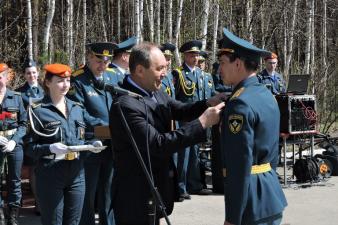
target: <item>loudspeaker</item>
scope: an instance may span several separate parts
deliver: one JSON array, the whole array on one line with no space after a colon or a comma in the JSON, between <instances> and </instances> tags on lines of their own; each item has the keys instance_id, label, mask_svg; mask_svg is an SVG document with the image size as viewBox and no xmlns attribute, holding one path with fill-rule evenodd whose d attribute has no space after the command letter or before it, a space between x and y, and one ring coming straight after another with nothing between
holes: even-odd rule
<instances>
[{"instance_id":1,"label":"loudspeaker","mask_svg":"<svg viewBox=\"0 0 338 225\"><path fill-rule=\"evenodd\" d=\"M280 132L283 133L295 134L310 133L316 133L316 123L317 119L316 110L316 100L314 95L277 95L276 99L278 103L280 111Z\"/></svg>"}]
</instances>

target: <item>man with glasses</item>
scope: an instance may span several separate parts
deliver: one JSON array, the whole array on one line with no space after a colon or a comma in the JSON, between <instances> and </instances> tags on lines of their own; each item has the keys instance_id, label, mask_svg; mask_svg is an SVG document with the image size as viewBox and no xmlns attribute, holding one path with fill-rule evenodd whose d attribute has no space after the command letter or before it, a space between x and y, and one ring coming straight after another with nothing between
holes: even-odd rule
<instances>
[{"instance_id":1,"label":"man with glasses","mask_svg":"<svg viewBox=\"0 0 338 225\"><path fill-rule=\"evenodd\" d=\"M268 89L275 95L280 94L282 94L286 92L285 82L281 74L280 74L276 72L276 68L278 63L278 58L276 54L272 52L271 56L267 57L264 59L266 68L257 75L260 83L265 84Z\"/></svg>"}]
</instances>

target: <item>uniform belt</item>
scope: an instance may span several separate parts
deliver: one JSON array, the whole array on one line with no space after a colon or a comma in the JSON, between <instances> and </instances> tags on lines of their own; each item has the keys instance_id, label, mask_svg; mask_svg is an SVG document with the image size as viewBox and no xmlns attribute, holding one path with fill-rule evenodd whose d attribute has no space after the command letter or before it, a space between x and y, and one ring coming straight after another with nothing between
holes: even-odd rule
<instances>
[{"instance_id":1,"label":"uniform belt","mask_svg":"<svg viewBox=\"0 0 338 225\"><path fill-rule=\"evenodd\" d=\"M3 136L9 136L15 134L15 132L18 130L16 128L14 129L2 131L0 131L0 135Z\"/></svg>"},{"instance_id":2,"label":"uniform belt","mask_svg":"<svg viewBox=\"0 0 338 225\"><path fill-rule=\"evenodd\" d=\"M79 153L77 152L69 152L71 153L61 154L56 155L56 154L44 156L41 158L46 159L61 160L65 160L69 161L74 160L79 158Z\"/></svg>"},{"instance_id":3,"label":"uniform belt","mask_svg":"<svg viewBox=\"0 0 338 225\"><path fill-rule=\"evenodd\" d=\"M251 169L251 174L258 174L267 172L271 170L271 166L270 163L264 163L266 164L257 165L253 165ZM227 176L226 169L227 168L223 168L223 177L226 177Z\"/></svg>"}]
</instances>

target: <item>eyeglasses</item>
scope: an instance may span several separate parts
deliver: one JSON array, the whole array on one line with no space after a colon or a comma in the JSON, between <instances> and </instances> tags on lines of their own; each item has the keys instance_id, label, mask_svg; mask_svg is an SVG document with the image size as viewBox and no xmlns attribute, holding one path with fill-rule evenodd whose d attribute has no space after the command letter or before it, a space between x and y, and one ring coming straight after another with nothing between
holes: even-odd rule
<instances>
[{"instance_id":1,"label":"eyeglasses","mask_svg":"<svg viewBox=\"0 0 338 225\"><path fill-rule=\"evenodd\" d=\"M276 64L278 62L268 62L268 64Z\"/></svg>"}]
</instances>

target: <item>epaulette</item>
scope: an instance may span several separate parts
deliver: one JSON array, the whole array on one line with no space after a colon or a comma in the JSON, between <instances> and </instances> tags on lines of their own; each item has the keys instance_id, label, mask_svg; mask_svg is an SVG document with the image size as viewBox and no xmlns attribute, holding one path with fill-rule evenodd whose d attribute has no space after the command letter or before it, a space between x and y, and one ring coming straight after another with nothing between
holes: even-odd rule
<instances>
[{"instance_id":1,"label":"epaulette","mask_svg":"<svg viewBox=\"0 0 338 225\"><path fill-rule=\"evenodd\" d=\"M246 88L242 87L239 89L231 96L230 101L234 99L239 97L245 89Z\"/></svg>"},{"instance_id":2,"label":"epaulette","mask_svg":"<svg viewBox=\"0 0 338 225\"><path fill-rule=\"evenodd\" d=\"M82 69L80 69L75 71L72 73L73 78L74 77L78 76L84 73L84 70Z\"/></svg>"},{"instance_id":3,"label":"epaulette","mask_svg":"<svg viewBox=\"0 0 338 225\"><path fill-rule=\"evenodd\" d=\"M31 106L34 110L36 108L42 105L41 104L41 103L32 103Z\"/></svg>"},{"instance_id":4,"label":"epaulette","mask_svg":"<svg viewBox=\"0 0 338 225\"><path fill-rule=\"evenodd\" d=\"M116 72L114 68L107 68L106 71L115 73Z\"/></svg>"},{"instance_id":5,"label":"epaulette","mask_svg":"<svg viewBox=\"0 0 338 225\"><path fill-rule=\"evenodd\" d=\"M17 95L21 96L21 92L19 92L13 91L14 96L15 95Z\"/></svg>"}]
</instances>

